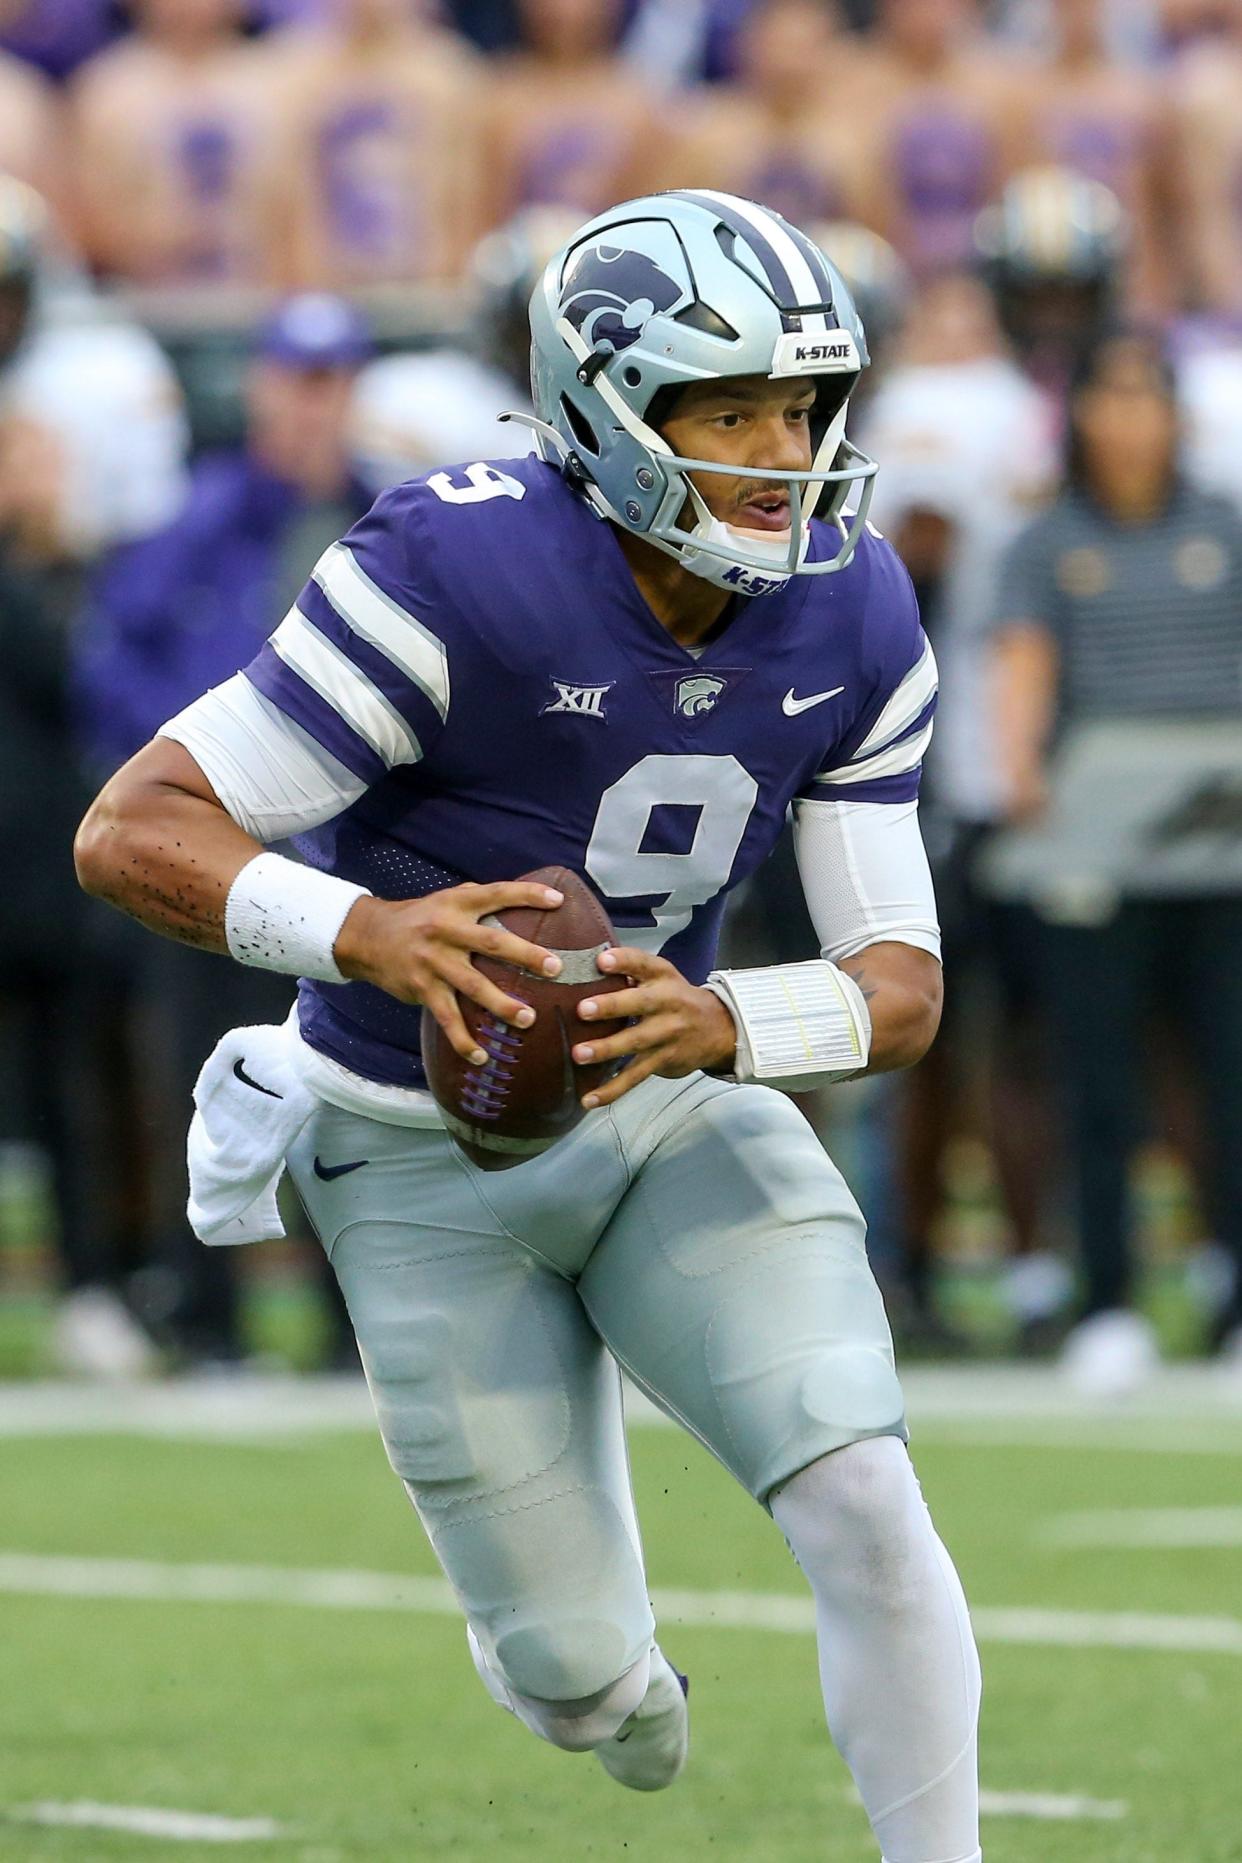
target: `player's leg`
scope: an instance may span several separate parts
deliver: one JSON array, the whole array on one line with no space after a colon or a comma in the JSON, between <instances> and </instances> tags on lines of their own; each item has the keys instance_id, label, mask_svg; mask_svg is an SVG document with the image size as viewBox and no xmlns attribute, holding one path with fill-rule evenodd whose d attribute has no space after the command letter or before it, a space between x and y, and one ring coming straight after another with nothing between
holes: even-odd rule
<instances>
[{"instance_id":1,"label":"player's leg","mask_svg":"<svg viewBox=\"0 0 1242 1863\"><path fill-rule=\"evenodd\" d=\"M816 1595L826 1710L835 1739L850 1766L889 1863L968 1863L978 1855L975 1741L980 1689L977 1660L960 1584L930 1523L903 1442L902 1403L884 1311L865 1256L863 1220L847 1188L800 1114L783 1097L761 1088L727 1086L697 1076L667 1098L654 1122L618 1108L617 1120L635 1178L583 1273L579 1291L602 1336L655 1400L698 1435L777 1518Z\"/></svg>"},{"instance_id":2,"label":"player's leg","mask_svg":"<svg viewBox=\"0 0 1242 1863\"><path fill-rule=\"evenodd\" d=\"M475 1190L476 1179L442 1132L409 1130L323 1106L295 1145L288 1160L296 1186L332 1260L350 1311L390 1463L401 1477L467 1617L481 1674L493 1695L543 1737L574 1751L609 1739L643 1699L651 1675L653 1626L630 1490L616 1368L588 1321L572 1284L519 1246Z\"/></svg>"}]
</instances>

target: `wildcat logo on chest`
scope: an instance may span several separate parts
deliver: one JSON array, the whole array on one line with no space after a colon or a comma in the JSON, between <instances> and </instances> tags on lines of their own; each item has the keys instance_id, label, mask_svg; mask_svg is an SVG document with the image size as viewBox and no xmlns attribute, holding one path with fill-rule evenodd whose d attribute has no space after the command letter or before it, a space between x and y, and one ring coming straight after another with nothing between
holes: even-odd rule
<instances>
[{"instance_id":1,"label":"wildcat logo on chest","mask_svg":"<svg viewBox=\"0 0 1242 1863\"><path fill-rule=\"evenodd\" d=\"M677 682L674 695L674 708L680 714L687 717L699 716L713 709L719 698L726 689L726 681L715 676L704 674L684 677Z\"/></svg>"}]
</instances>

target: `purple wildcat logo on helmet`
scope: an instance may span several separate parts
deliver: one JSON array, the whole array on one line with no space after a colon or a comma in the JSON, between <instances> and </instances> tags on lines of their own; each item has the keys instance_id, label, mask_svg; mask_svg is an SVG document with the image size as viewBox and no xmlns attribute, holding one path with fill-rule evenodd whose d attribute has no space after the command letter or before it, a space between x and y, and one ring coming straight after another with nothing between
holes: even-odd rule
<instances>
[{"instance_id":1,"label":"purple wildcat logo on helmet","mask_svg":"<svg viewBox=\"0 0 1242 1863\"><path fill-rule=\"evenodd\" d=\"M575 261L562 287L561 313L593 350L604 342L619 352L638 340L648 320L658 312L668 311L686 294L682 286L644 253L603 244L587 248Z\"/></svg>"}]
</instances>

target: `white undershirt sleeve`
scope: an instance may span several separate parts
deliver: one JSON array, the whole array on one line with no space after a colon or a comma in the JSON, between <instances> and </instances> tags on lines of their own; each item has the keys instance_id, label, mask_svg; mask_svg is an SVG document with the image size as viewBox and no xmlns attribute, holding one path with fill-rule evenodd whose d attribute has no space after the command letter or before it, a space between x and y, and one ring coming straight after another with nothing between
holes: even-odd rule
<instances>
[{"instance_id":1,"label":"white undershirt sleeve","mask_svg":"<svg viewBox=\"0 0 1242 1863\"><path fill-rule=\"evenodd\" d=\"M340 815L365 793L367 784L332 756L238 673L201 697L161 727L158 735L180 742L196 760L225 811L256 840L268 844L308 830Z\"/></svg>"},{"instance_id":2,"label":"white undershirt sleeve","mask_svg":"<svg viewBox=\"0 0 1242 1863\"><path fill-rule=\"evenodd\" d=\"M932 879L918 823L917 802L900 803L800 800L794 804L794 829L797 860L807 906L825 959L835 963L879 941L902 942L940 957L941 943Z\"/></svg>"}]
</instances>

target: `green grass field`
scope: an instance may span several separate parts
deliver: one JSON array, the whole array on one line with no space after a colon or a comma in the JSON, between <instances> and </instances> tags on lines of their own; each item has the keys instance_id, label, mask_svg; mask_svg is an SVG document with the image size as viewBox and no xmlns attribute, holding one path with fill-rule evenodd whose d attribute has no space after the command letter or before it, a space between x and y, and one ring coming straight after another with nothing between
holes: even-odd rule
<instances>
[{"instance_id":1,"label":"green grass field","mask_svg":"<svg viewBox=\"0 0 1242 1863\"><path fill-rule=\"evenodd\" d=\"M698 1448L667 1427L633 1429L634 1468L655 1593L673 1593L662 1641L693 1680L692 1763L674 1791L652 1800L623 1792L592 1761L544 1748L486 1700L437 1588L398 1582L435 1568L354 1392L328 1429L318 1386L288 1388L274 1411L265 1389L240 1384L215 1394L157 1385L113 1400L58 1393L49 1423L37 1387L0 1389L0 1858L78 1860L239 1857L396 1863L451 1854L464 1863L500 1855L517 1860L711 1858L843 1863L875 1856L862 1815L824 1732L802 1586L777 1532ZM1242 1555L1236 1525L1242 1478L1242 1408L1211 1415L1210 1393L1178 1387L1137 1416L1091 1417L1012 1400L1028 1387L957 1373L947 1403L933 1373L912 1396L920 1474L979 1617L987 1685L982 1759L987 1863L1219 1863L1242 1858ZM229 1844L33 1822L31 1808L86 1803L274 1820L279 1835ZM1182 1521L1218 1523L1182 1550L1067 1546L1081 1512L1127 1519L1158 1506ZM310 1431L288 1430L302 1390L319 1393ZM1052 1796L1067 1817L1037 1817L1013 1794ZM1046 1638L1049 1628L1087 1642L1013 1642L1015 1631ZM1122 1611L1138 1646L1114 1647ZM774 1595L780 1628L755 1627ZM1072 1618L998 1616L1020 1608ZM212 1599L165 1595L187 1585Z\"/></svg>"}]
</instances>

